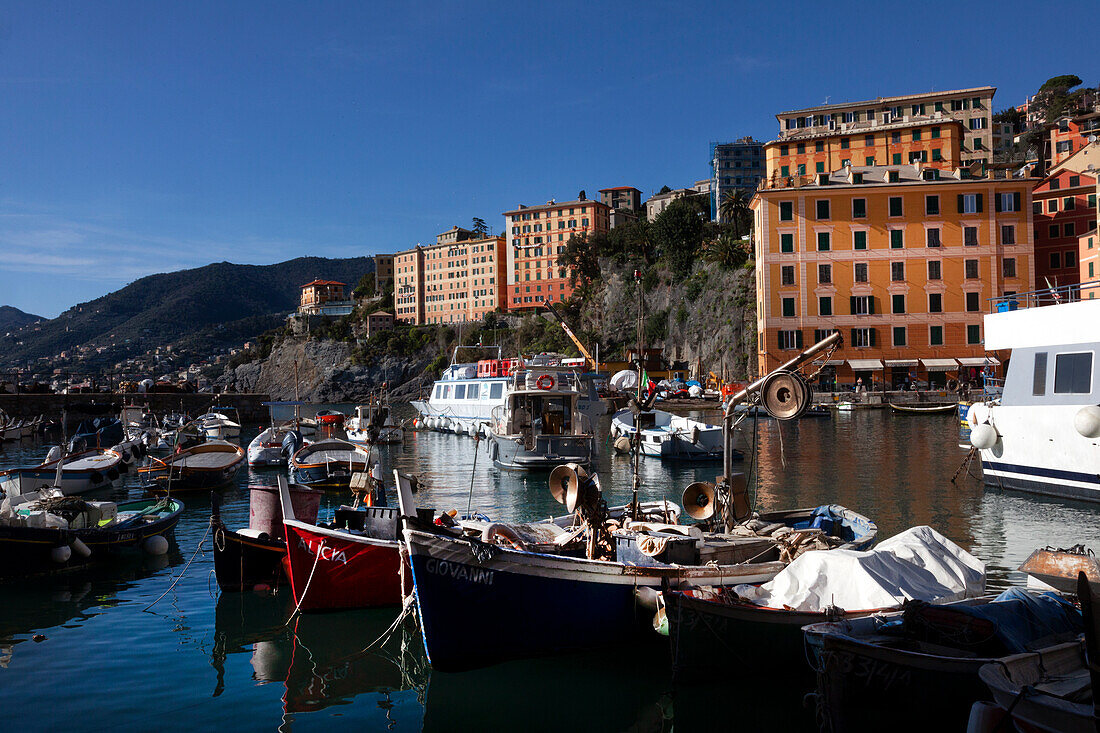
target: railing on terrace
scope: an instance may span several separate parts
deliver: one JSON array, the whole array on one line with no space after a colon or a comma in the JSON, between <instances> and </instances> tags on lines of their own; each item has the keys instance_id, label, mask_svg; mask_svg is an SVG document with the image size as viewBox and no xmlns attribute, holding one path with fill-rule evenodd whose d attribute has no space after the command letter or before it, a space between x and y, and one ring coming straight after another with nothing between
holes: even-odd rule
<instances>
[{"instance_id":1,"label":"railing on terrace","mask_svg":"<svg viewBox=\"0 0 1100 733\"><path fill-rule=\"evenodd\" d=\"M1021 309L1063 304L1100 296L1100 281L1089 281L1091 282L1061 286L997 297L988 299L990 303L990 312L1006 312Z\"/></svg>"}]
</instances>

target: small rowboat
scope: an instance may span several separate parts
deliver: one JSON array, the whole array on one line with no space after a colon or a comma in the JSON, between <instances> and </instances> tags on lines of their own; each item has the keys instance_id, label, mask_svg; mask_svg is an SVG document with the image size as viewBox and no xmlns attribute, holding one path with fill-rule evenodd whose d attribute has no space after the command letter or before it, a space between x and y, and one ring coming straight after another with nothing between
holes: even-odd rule
<instances>
[{"instance_id":1,"label":"small rowboat","mask_svg":"<svg viewBox=\"0 0 1100 733\"><path fill-rule=\"evenodd\" d=\"M27 494L45 487L57 487L67 496L109 487L119 478L122 467L122 456L114 450L94 449L64 456L60 481L57 480L58 459L49 460L37 466L24 468L15 468L0 472L0 491L10 496Z\"/></svg>"},{"instance_id":2,"label":"small rowboat","mask_svg":"<svg viewBox=\"0 0 1100 733\"><path fill-rule=\"evenodd\" d=\"M328 439L303 447L292 456L290 463L292 478L296 483L320 488L347 488L353 474L367 471L369 454L367 449L344 440Z\"/></svg>"},{"instance_id":3,"label":"small rowboat","mask_svg":"<svg viewBox=\"0 0 1100 733\"><path fill-rule=\"evenodd\" d=\"M920 405L903 405L890 403L890 407L896 412L910 414L938 414L953 413L958 409L956 403L951 403Z\"/></svg>"},{"instance_id":4,"label":"small rowboat","mask_svg":"<svg viewBox=\"0 0 1100 733\"><path fill-rule=\"evenodd\" d=\"M180 491L207 490L221 486L232 481L245 460L244 450L238 446L225 441L211 441L187 449L164 459L153 459L151 466L140 468L138 472L155 482L157 491Z\"/></svg>"}]
</instances>

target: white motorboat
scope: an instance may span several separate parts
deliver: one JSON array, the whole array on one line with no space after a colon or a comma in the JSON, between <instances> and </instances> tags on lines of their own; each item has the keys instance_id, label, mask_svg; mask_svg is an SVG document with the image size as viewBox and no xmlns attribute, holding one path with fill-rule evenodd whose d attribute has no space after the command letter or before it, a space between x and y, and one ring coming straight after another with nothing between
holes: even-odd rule
<instances>
[{"instance_id":1,"label":"white motorboat","mask_svg":"<svg viewBox=\"0 0 1100 733\"><path fill-rule=\"evenodd\" d=\"M986 350L1012 350L1001 398L972 404L966 417L971 427L970 443L980 451L985 484L1021 491L1100 502L1100 375L1100 300L1089 297L1100 290L1098 282L1067 288L1012 295L994 301L994 312L984 316ZM1078 287L1085 299L1076 300Z\"/></svg>"},{"instance_id":2,"label":"white motorboat","mask_svg":"<svg viewBox=\"0 0 1100 733\"><path fill-rule=\"evenodd\" d=\"M595 441L590 420L576 407L581 393L580 380L573 376L532 370L516 376L508 391L505 405L494 408L489 433L489 455L496 466L528 470L549 470L563 462L587 466L595 454Z\"/></svg>"},{"instance_id":3,"label":"white motorboat","mask_svg":"<svg viewBox=\"0 0 1100 733\"><path fill-rule=\"evenodd\" d=\"M235 440L239 438L241 428L239 415L235 407L211 407L209 412L198 417L195 421L208 439L217 440Z\"/></svg>"},{"instance_id":4,"label":"white motorboat","mask_svg":"<svg viewBox=\"0 0 1100 733\"><path fill-rule=\"evenodd\" d=\"M93 449L64 456L60 459L53 457L37 466L11 469L0 472L0 491L9 496L27 494L45 487L56 487L65 495L79 494L96 489L108 488L120 477L122 469L122 458L115 450ZM62 463L60 481L57 476L59 459Z\"/></svg>"},{"instance_id":5,"label":"white motorboat","mask_svg":"<svg viewBox=\"0 0 1100 733\"><path fill-rule=\"evenodd\" d=\"M723 436L721 427L659 410L648 410L637 414L637 422L641 429L641 447L644 455L672 459L721 459L723 451ZM636 417L631 409L627 408L616 412L612 419L611 435L613 440L623 436L632 437L636 431L635 423Z\"/></svg>"},{"instance_id":6,"label":"white motorboat","mask_svg":"<svg viewBox=\"0 0 1100 733\"><path fill-rule=\"evenodd\" d=\"M297 429L293 421L280 425L267 427L251 440L247 449L247 460L249 465L254 467L287 466L290 453L302 444L296 442L286 443L287 436ZM303 444L309 443L303 439Z\"/></svg>"},{"instance_id":7,"label":"white motorboat","mask_svg":"<svg viewBox=\"0 0 1100 733\"><path fill-rule=\"evenodd\" d=\"M479 348L458 346L453 352L452 363L434 384L428 398L411 403L419 414L418 427L445 432L472 435L486 432L495 408L505 405L506 396L515 374L529 370L537 370L565 378L574 370L564 363L569 358L554 354L541 354L534 357L506 359L500 358L500 348L496 348L497 358L464 363L458 361L459 349ZM581 380L585 386L578 400L578 408L594 425L606 409L591 380Z\"/></svg>"},{"instance_id":8,"label":"white motorboat","mask_svg":"<svg viewBox=\"0 0 1100 733\"><path fill-rule=\"evenodd\" d=\"M344 427L348 440L354 443L363 445L376 444L390 444L403 442L404 436L404 430L393 418L390 412L389 406L380 402L373 402L369 404L357 406L353 415L345 421Z\"/></svg>"}]
</instances>

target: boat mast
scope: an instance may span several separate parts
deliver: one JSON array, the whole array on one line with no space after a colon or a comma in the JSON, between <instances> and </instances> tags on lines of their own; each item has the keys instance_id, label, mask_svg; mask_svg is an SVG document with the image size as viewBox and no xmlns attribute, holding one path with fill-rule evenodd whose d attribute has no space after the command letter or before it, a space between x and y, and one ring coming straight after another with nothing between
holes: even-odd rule
<instances>
[{"instance_id":1,"label":"boat mast","mask_svg":"<svg viewBox=\"0 0 1100 733\"><path fill-rule=\"evenodd\" d=\"M644 311L641 274L639 270L635 270L634 274L638 300L637 319L637 347L636 351L637 371L636 402L639 408L644 404L642 394L643 388L642 379L644 370L642 361L644 333L643 320ZM632 459L632 500L630 509L632 520L639 520L639 505L638 501L641 445L643 437L640 425L640 411L634 413L634 435Z\"/></svg>"}]
</instances>

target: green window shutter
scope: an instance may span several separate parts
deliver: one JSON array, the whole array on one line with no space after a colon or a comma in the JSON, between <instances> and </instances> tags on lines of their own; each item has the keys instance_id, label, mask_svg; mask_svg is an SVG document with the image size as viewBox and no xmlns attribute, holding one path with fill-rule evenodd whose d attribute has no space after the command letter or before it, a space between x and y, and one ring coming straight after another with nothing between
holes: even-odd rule
<instances>
[{"instance_id":1,"label":"green window shutter","mask_svg":"<svg viewBox=\"0 0 1100 733\"><path fill-rule=\"evenodd\" d=\"M875 296L868 296L868 314L872 315L875 314Z\"/></svg>"},{"instance_id":2,"label":"green window shutter","mask_svg":"<svg viewBox=\"0 0 1100 733\"><path fill-rule=\"evenodd\" d=\"M995 193L994 195L995 211L999 213L1002 211L1002 200L1001 195Z\"/></svg>"},{"instance_id":3,"label":"green window shutter","mask_svg":"<svg viewBox=\"0 0 1100 733\"><path fill-rule=\"evenodd\" d=\"M1013 192L1013 201L1014 211L1021 211L1021 192Z\"/></svg>"},{"instance_id":4,"label":"green window shutter","mask_svg":"<svg viewBox=\"0 0 1100 733\"><path fill-rule=\"evenodd\" d=\"M856 340L856 333L857 329L853 328L851 330L851 335L850 344L854 344Z\"/></svg>"},{"instance_id":5,"label":"green window shutter","mask_svg":"<svg viewBox=\"0 0 1100 733\"><path fill-rule=\"evenodd\" d=\"M1096 194L1090 194L1088 197L1088 208L1095 208L1097 199Z\"/></svg>"},{"instance_id":6,"label":"green window shutter","mask_svg":"<svg viewBox=\"0 0 1100 733\"><path fill-rule=\"evenodd\" d=\"M895 229L890 231L890 244L891 248L899 249L904 247L904 235L903 230L899 230Z\"/></svg>"},{"instance_id":7,"label":"green window shutter","mask_svg":"<svg viewBox=\"0 0 1100 733\"><path fill-rule=\"evenodd\" d=\"M816 172L819 173L824 173L825 171L825 166L824 162L817 162L816 165Z\"/></svg>"},{"instance_id":8,"label":"green window shutter","mask_svg":"<svg viewBox=\"0 0 1100 733\"><path fill-rule=\"evenodd\" d=\"M788 233L780 234L781 238L781 252L786 253L793 252L793 234Z\"/></svg>"},{"instance_id":9,"label":"green window shutter","mask_svg":"<svg viewBox=\"0 0 1100 733\"><path fill-rule=\"evenodd\" d=\"M817 247L818 251L830 251L830 234L827 232L819 232L817 236Z\"/></svg>"},{"instance_id":10,"label":"green window shutter","mask_svg":"<svg viewBox=\"0 0 1100 733\"><path fill-rule=\"evenodd\" d=\"M893 165L902 165L902 155L899 153L895 153L893 156Z\"/></svg>"},{"instance_id":11,"label":"green window shutter","mask_svg":"<svg viewBox=\"0 0 1100 733\"><path fill-rule=\"evenodd\" d=\"M854 234L854 249L858 250L867 248L867 232L863 231L856 231Z\"/></svg>"},{"instance_id":12,"label":"green window shutter","mask_svg":"<svg viewBox=\"0 0 1100 733\"><path fill-rule=\"evenodd\" d=\"M976 194L977 210L978 214L983 212L983 194L979 193Z\"/></svg>"},{"instance_id":13,"label":"green window shutter","mask_svg":"<svg viewBox=\"0 0 1100 733\"><path fill-rule=\"evenodd\" d=\"M876 346L876 329L872 328L869 331L869 342L871 347Z\"/></svg>"},{"instance_id":14,"label":"green window shutter","mask_svg":"<svg viewBox=\"0 0 1100 733\"><path fill-rule=\"evenodd\" d=\"M964 213L964 198L962 194L957 194L957 213Z\"/></svg>"},{"instance_id":15,"label":"green window shutter","mask_svg":"<svg viewBox=\"0 0 1100 733\"><path fill-rule=\"evenodd\" d=\"M869 156L865 157L865 165L868 166L874 166L875 164L875 160L874 156Z\"/></svg>"},{"instance_id":16,"label":"green window shutter","mask_svg":"<svg viewBox=\"0 0 1100 733\"><path fill-rule=\"evenodd\" d=\"M857 314L856 296L850 296L850 313L853 315ZM852 333L854 334L854 328ZM853 339L854 342L854 335Z\"/></svg>"},{"instance_id":17,"label":"green window shutter","mask_svg":"<svg viewBox=\"0 0 1100 733\"><path fill-rule=\"evenodd\" d=\"M790 171L789 166L786 165L781 167L781 176L785 177L789 177L790 174L789 169Z\"/></svg>"},{"instance_id":18,"label":"green window shutter","mask_svg":"<svg viewBox=\"0 0 1100 733\"><path fill-rule=\"evenodd\" d=\"M803 348L803 335L801 330L795 330L795 343L796 347L800 349Z\"/></svg>"}]
</instances>

